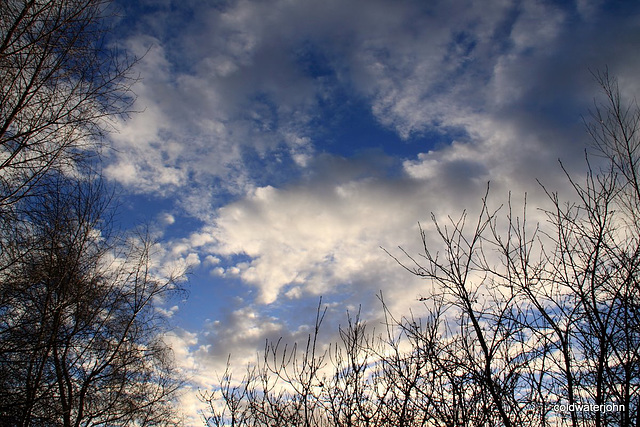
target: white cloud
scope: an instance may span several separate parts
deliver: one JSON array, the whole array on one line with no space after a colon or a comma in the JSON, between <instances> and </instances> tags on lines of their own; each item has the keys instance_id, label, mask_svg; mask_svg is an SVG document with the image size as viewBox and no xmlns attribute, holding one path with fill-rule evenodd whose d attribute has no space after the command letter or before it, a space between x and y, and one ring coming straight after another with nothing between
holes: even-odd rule
<instances>
[{"instance_id":1,"label":"white cloud","mask_svg":"<svg viewBox=\"0 0 640 427\"><path fill-rule=\"evenodd\" d=\"M160 307L160 306L156 307L156 311L160 313L163 317L169 318L173 317L175 314L179 309L180 308L176 305L173 306L169 308L167 308Z\"/></svg>"},{"instance_id":2,"label":"white cloud","mask_svg":"<svg viewBox=\"0 0 640 427\"><path fill-rule=\"evenodd\" d=\"M205 263L206 263L209 265L216 265L220 263L221 261L219 258L211 255L207 255L205 259Z\"/></svg>"},{"instance_id":3,"label":"white cloud","mask_svg":"<svg viewBox=\"0 0 640 427\"><path fill-rule=\"evenodd\" d=\"M201 390L205 390L211 387L216 382L217 378L206 363L208 359L198 357L198 348L197 350L198 339L197 334L182 330L175 330L165 335L163 339L169 345L172 350L177 369L179 370L182 380L186 382L185 386L181 388L179 398L179 409L185 418L184 421L186 426L192 426L201 425L200 412L206 409L206 406L200 401L199 394Z\"/></svg>"},{"instance_id":4,"label":"white cloud","mask_svg":"<svg viewBox=\"0 0 640 427\"><path fill-rule=\"evenodd\" d=\"M283 158L291 158L291 168L307 169L318 152L318 116L322 102L331 102L334 93L343 92L366 103L379 121L405 138L433 130L469 132L468 120L480 114L513 114L529 105L527 96L554 92L554 81L561 82L576 74L588 77L587 49L569 50L573 35L566 15L580 12L536 2L514 3L500 0L480 3L449 2L441 3L371 1L325 2L272 0L267 2L235 1L217 9L192 2L194 21L188 24L170 22L169 5L147 19L137 35L131 37L129 47L134 54L147 52L138 65L144 79L135 86L139 98L135 107L144 112L119 126L121 132L113 137L118 150L105 173L135 191L177 195L180 206L202 219L218 204L215 193L222 192L241 196L269 183L273 174L283 173ZM575 68L559 68L558 55L577 58ZM253 156L266 167L254 168L246 158ZM578 102L589 101L590 93L582 98ZM183 24L180 33L171 29Z\"/></svg>"},{"instance_id":5,"label":"white cloud","mask_svg":"<svg viewBox=\"0 0 640 427\"><path fill-rule=\"evenodd\" d=\"M214 232L217 240L216 251L223 256L242 252L252 258L250 262L237 264L242 280L260 288L260 302L271 303L275 301L283 288L290 286L303 288L308 292L319 294L330 291L334 286L353 282L367 267L383 261L386 256L379 250L380 236L396 225L392 222L388 211L379 205L383 200L387 203L392 195L372 182L350 182L343 186L323 188L310 188L302 187L286 190L280 190L270 187L259 188L247 199L221 209Z\"/></svg>"},{"instance_id":6,"label":"white cloud","mask_svg":"<svg viewBox=\"0 0 640 427\"><path fill-rule=\"evenodd\" d=\"M176 220L175 219L174 215L166 212L165 213L161 213L158 218L159 222L163 225L166 226L174 224Z\"/></svg>"},{"instance_id":7,"label":"white cloud","mask_svg":"<svg viewBox=\"0 0 640 427\"><path fill-rule=\"evenodd\" d=\"M418 220L427 230L430 243L437 244L428 218L431 211L443 219L469 209L471 219L490 179L494 204L505 202L510 190L516 198L528 191L531 220L539 218L533 207L545 200L536 178L555 191L566 184L556 160L561 157L571 172L582 167L584 135L579 115L589 107L595 91L587 69L610 64L625 90L637 93L637 22L625 21L603 33L596 23L598 2L579 1L577 5L552 6L543 2L440 2L364 0L318 2L278 0L259 2L241 0L215 8L193 1L193 22L174 32L176 24L151 17L154 23L129 39L132 52L148 52L139 65L144 79L137 84L137 108L144 111L119 125L120 133L111 137L117 149L104 173L130 190L173 198L177 206L205 223L196 231L173 236L162 245L157 259L167 268L199 267L210 271L211 286L220 286L222 299L242 295L211 315L215 319L195 334L185 332L172 338L181 366L194 372L203 388L212 384L212 371L223 369L227 354L233 352L242 364L255 356L268 338L304 339L300 323L309 322L317 296L325 295L337 319L345 308L362 306L367 315L377 312L376 292L382 290L391 309L402 314L417 306L416 298L429 291L429 285L404 272L379 246L392 250L399 244L412 253L419 253ZM378 122L406 140L402 158L382 154L349 158L332 153L335 146L323 145L323 124L316 121L350 108L350 103L362 104ZM173 214L158 217L165 226L175 223ZM430 145L431 133L442 137L437 145ZM351 142L333 134L341 145ZM218 196L232 193L233 201ZM423 135L426 142L424 147L417 145ZM196 405L191 393L189 407Z\"/></svg>"},{"instance_id":8,"label":"white cloud","mask_svg":"<svg viewBox=\"0 0 640 427\"><path fill-rule=\"evenodd\" d=\"M339 182L329 181L313 182L286 188L260 187L244 199L219 209L215 224L207 229L216 239L210 248L218 257L244 254L250 258L234 265L243 281L258 288L260 292L259 301L268 304L273 303L283 294L291 298L299 298L302 293L320 295L339 291L362 295L366 291L371 297L380 289L388 288L391 292L397 291L398 267L379 247L393 248L399 245L414 249L418 239L416 224L419 220L429 227L429 212L455 216L463 210L477 208L487 182L491 180L495 199L504 200L508 190L541 193L535 182L536 173L548 166L548 159L543 156L532 158L530 153L536 153L541 144L529 139L527 149L518 149L522 136L515 133L496 131L474 144L457 143L441 150L422 154L415 160L405 162L406 176L393 179L382 178L350 179ZM556 173L548 173L544 178L549 185L557 185L560 169ZM518 165L529 164L527 169Z\"/></svg>"}]
</instances>

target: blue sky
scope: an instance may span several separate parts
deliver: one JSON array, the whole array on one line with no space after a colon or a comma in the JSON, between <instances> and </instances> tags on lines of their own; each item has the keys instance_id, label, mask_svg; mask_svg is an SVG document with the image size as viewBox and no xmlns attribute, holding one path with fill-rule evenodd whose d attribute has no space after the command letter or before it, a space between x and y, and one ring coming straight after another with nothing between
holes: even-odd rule
<instances>
[{"instance_id":1,"label":"blue sky","mask_svg":"<svg viewBox=\"0 0 640 427\"><path fill-rule=\"evenodd\" d=\"M395 313L420 313L419 297L429 292L429 285L408 275L380 247L394 251L399 245L415 254L419 248L418 221L430 232L430 212L443 216L476 211L487 184L491 180L491 204L500 205L511 191L517 203L526 191L530 206L545 205L544 195L536 180L561 193L568 187L556 160L561 159L571 173L584 173L584 150L588 141L582 120L600 94L589 70L608 70L617 77L624 96L631 99L640 92L640 6L634 1L507 1L275 0L241 1L154 0L122 2L113 43L142 58L135 68L142 80L135 84L137 114L116 123L105 158L104 174L122 192L122 223L127 226L148 222L159 240L156 262L163 268L190 267L189 298L164 304L175 330L169 337L181 367L191 379L192 391L210 386L231 353L236 367L254 359L267 338L304 339L320 296L328 308L324 340L333 340L347 313L361 306L364 318L375 324L381 315L376 295L381 291ZM196 393L186 392L182 404L189 421L198 424Z\"/></svg>"}]
</instances>

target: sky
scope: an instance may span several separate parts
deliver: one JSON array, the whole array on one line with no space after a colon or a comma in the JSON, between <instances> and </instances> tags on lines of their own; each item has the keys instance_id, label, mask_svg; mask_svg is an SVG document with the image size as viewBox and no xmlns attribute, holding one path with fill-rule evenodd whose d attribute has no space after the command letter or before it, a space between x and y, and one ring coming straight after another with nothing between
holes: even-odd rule
<instances>
[{"instance_id":1,"label":"sky","mask_svg":"<svg viewBox=\"0 0 640 427\"><path fill-rule=\"evenodd\" d=\"M148 223L158 241L156 261L163 269L189 267L188 297L162 303L173 331L165 338L173 346L177 364L189 381L181 402L187 425L199 425L197 390L211 389L231 353L231 364L240 372L264 348L265 340L282 338L289 342L306 339L321 297L327 310L322 337L325 343L336 339L339 325L358 309L371 325L380 324L380 292L391 310L400 316L425 312L419 299L430 292L430 284L410 275L385 251L402 258L401 247L412 255L420 252L419 224L426 231L429 244L438 245L431 216L457 218L465 209L472 219L490 182L489 204L496 207L511 198L520 207L526 194L530 219L544 221L536 207L548 202L541 186L571 197L560 163L575 177L585 173L584 151L589 142L584 123L601 94L591 73L606 70L617 78L624 98L631 101L640 91L640 4L634 1L577 0L567 1L255 0L143 0L132 2L120 0L113 44L137 57L134 114L115 123L104 158L104 175L119 189L123 227Z\"/></svg>"}]
</instances>

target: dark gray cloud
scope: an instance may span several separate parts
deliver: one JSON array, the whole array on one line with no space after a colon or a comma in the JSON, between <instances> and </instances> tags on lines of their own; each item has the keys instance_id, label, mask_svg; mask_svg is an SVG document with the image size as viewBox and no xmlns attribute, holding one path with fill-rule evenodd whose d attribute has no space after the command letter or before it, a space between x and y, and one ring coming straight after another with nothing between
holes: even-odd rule
<instances>
[{"instance_id":1,"label":"dark gray cloud","mask_svg":"<svg viewBox=\"0 0 640 427\"><path fill-rule=\"evenodd\" d=\"M568 135L565 128L576 129L577 117L588 105L594 90L589 70L607 66L628 86L634 89L638 22L623 3L616 9L604 4L557 5L550 2L414 2L410 1L288 2L275 0L262 2L151 2L134 10L142 14L130 34L130 45L139 52L151 48L142 62L139 107L153 113L124 127L120 152L131 151L114 162L114 175L144 191L185 187L193 178L206 185L212 180L236 194L269 181L268 175L258 180L246 171L245 157L248 149L266 162L282 160L282 155L293 160L293 164L304 168L313 152L324 150L317 139L319 118L327 116L322 103L337 93L364 101L378 121L406 139L437 129L445 134L454 129L474 134L474 120L480 115L519 123L525 132L552 132L575 141L576 135ZM144 127L154 136L155 146L127 138L130 127ZM547 149L569 156L574 148L570 141L547 138ZM134 157L146 166L132 166Z\"/></svg>"}]
</instances>

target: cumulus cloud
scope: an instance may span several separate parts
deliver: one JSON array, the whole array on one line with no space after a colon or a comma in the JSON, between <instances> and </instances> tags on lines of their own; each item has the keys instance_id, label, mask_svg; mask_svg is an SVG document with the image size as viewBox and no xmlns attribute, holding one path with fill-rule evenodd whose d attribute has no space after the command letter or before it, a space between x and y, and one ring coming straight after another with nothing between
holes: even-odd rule
<instances>
[{"instance_id":1,"label":"cumulus cloud","mask_svg":"<svg viewBox=\"0 0 640 427\"><path fill-rule=\"evenodd\" d=\"M174 224L176 220L175 219L174 215L171 214L167 212L165 212L158 215L158 222L164 226L168 226Z\"/></svg>"},{"instance_id":2,"label":"cumulus cloud","mask_svg":"<svg viewBox=\"0 0 640 427\"><path fill-rule=\"evenodd\" d=\"M220 208L215 223L206 229L215 239L208 248L221 257L243 254L248 257L231 266L242 281L259 289L259 302L269 304L282 296L296 299L302 293L321 295L337 291L372 296L381 288L397 292L398 267L379 247L393 248L399 245L414 249L418 240L417 221L429 228L431 212L441 216L461 214L464 209L473 212L480 204L480 199L488 182L492 182L493 199L497 205L505 201L510 190L521 194L527 191L541 203L544 196L535 179L540 178L555 189L562 185L562 172L556 163L556 173L549 173L542 177L537 175L541 168L547 168L551 160L539 152L544 142L520 134L504 126L496 126L475 143L454 143L445 148L420 154L414 159L404 161L402 175L393 178L383 177L351 178L346 171L342 180L325 177L285 188L260 187L241 200ZM524 147L514 151L513 140L518 140ZM349 171L352 165L346 160L341 166Z\"/></svg>"},{"instance_id":3,"label":"cumulus cloud","mask_svg":"<svg viewBox=\"0 0 640 427\"><path fill-rule=\"evenodd\" d=\"M430 211L444 220L467 209L472 217L490 180L492 204L500 205L511 191L515 200L528 193L529 207L546 203L537 179L553 190L566 188L566 181L557 159L573 174L583 170L584 131L581 115L586 115L597 90L589 71L606 67L619 78L624 97L639 92L638 21L626 8L606 9L603 2L582 0L574 4L525 1L441 2L370 0L232 1L213 6L205 2L171 0L155 3L127 34L127 49L142 56L138 66L143 79L136 84L138 114L116 125L119 132L111 136L114 146L104 173L133 193L147 193L172 205L153 213L167 230L157 258L165 268L187 267L206 272L195 287L214 287L223 303L217 302L208 322L198 332L186 331L172 338L184 367L196 372L220 369L228 353L235 352L244 363L260 349L266 338L303 339L318 297L323 294L334 315L360 306L375 320L376 293L382 290L390 307L402 314L413 308L429 285L404 272L381 248L399 255L398 244L411 253L419 252L418 220L428 233L429 243L438 245L430 224ZM356 114L366 114L380 130L363 151L344 136ZM200 222L190 228L183 226L182 216L199 218ZM544 219L532 208L530 220ZM201 384L214 381L206 374Z\"/></svg>"},{"instance_id":4,"label":"cumulus cloud","mask_svg":"<svg viewBox=\"0 0 640 427\"><path fill-rule=\"evenodd\" d=\"M391 195L371 182L350 182L343 186L322 189L318 191L304 187L283 191L270 187L259 188L243 201L222 208L214 231L218 243L217 252L223 256L242 252L252 259L236 265L244 282L257 286L260 290L260 302L273 303L285 287L301 287L318 295L330 291L330 287L353 282L359 275L360 281L368 265L380 263L382 255L377 247L382 243L376 239L393 224L385 210L379 208L378 203Z\"/></svg>"}]
</instances>

